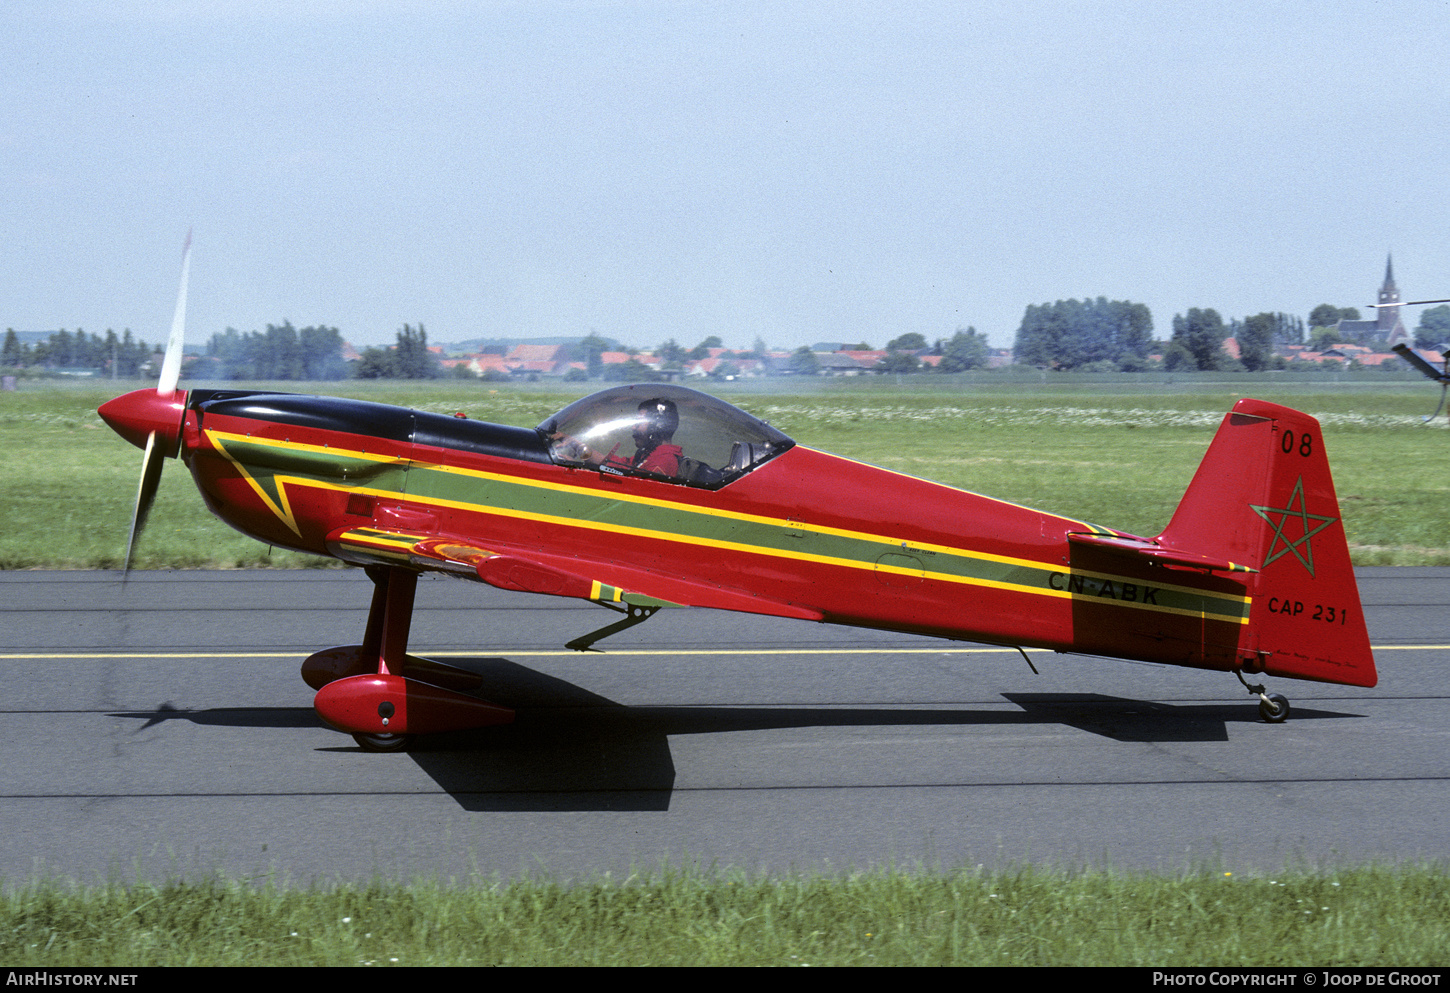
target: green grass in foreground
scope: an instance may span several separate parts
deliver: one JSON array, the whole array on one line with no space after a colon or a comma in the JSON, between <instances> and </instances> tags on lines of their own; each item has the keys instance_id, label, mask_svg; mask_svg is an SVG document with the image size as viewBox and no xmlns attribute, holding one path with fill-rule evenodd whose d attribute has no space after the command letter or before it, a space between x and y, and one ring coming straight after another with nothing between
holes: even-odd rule
<instances>
[{"instance_id":1,"label":"green grass in foreground","mask_svg":"<svg viewBox=\"0 0 1450 993\"><path fill-rule=\"evenodd\" d=\"M893 872L843 878L797 877L776 880L673 872L568 886L539 881L459 888L424 884L300 889L219 881L74 890L51 882L13 890L0 897L0 960L14 966L427 965L757 965L1444 966L1450 959L1450 889L1443 869L1364 868L1333 873L1243 877L1217 872L1167 879L1099 872L969 871L947 876Z\"/></svg>"},{"instance_id":2,"label":"green grass in foreground","mask_svg":"<svg viewBox=\"0 0 1450 993\"><path fill-rule=\"evenodd\" d=\"M1149 536L1165 527L1225 411L1246 394L1307 410L1322 420L1353 559L1359 565L1450 565L1450 531L1444 522L1450 496L1444 416L1430 429L1420 423L1433 401L1421 384L1325 384L1245 383L1049 385L990 386L917 376L921 383L902 389L888 382L834 381L796 392L722 391L723 395L807 445L1009 501ZM141 452L113 435L95 415L95 406L121 391L101 386L27 388L0 398L0 568L104 568L120 566L140 471ZM263 546L232 531L207 513L182 464L169 461L137 562L140 568L316 567L331 562ZM531 426L587 390L568 393L452 382L347 384L284 384L294 391L318 390L441 411L463 410L473 418Z\"/></svg>"}]
</instances>

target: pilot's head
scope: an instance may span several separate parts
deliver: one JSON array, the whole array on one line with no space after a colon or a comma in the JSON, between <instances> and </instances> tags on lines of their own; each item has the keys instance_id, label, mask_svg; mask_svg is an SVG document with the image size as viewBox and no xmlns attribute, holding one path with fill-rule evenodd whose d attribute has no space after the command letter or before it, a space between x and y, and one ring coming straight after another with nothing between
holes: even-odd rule
<instances>
[{"instance_id":1,"label":"pilot's head","mask_svg":"<svg viewBox=\"0 0 1450 993\"><path fill-rule=\"evenodd\" d=\"M647 441L655 445L670 441L679 424L679 416L677 406L673 401L662 398L654 398L642 402L638 409L639 416L634 427L634 439L638 445Z\"/></svg>"}]
</instances>

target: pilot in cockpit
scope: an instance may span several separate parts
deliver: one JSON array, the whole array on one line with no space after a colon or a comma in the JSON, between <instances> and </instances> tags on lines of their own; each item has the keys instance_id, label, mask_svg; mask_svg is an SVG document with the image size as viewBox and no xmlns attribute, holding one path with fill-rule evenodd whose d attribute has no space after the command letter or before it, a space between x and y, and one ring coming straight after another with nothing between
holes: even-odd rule
<instances>
[{"instance_id":1,"label":"pilot in cockpit","mask_svg":"<svg viewBox=\"0 0 1450 993\"><path fill-rule=\"evenodd\" d=\"M617 453L618 445L607 454L595 451L581 441L575 441L572 454L579 459L599 466L603 469L632 470L673 477L678 474L683 453L681 447L672 443L672 438L679 425L678 405L666 398L652 398L641 403L638 408L638 415L632 429L635 451L631 457L620 457Z\"/></svg>"},{"instance_id":2,"label":"pilot in cockpit","mask_svg":"<svg viewBox=\"0 0 1450 993\"><path fill-rule=\"evenodd\" d=\"M636 450L628 466L637 470L673 476L678 473L683 452L680 447L671 443L679 424L678 408L673 401L661 397L642 402L638 408L639 418L632 432Z\"/></svg>"}]
</instances>

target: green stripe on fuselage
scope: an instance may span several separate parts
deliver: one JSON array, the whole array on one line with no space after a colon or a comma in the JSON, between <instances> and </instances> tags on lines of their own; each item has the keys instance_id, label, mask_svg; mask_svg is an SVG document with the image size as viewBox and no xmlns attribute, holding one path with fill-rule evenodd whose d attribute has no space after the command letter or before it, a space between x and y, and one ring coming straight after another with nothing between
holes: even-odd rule
<instances>
[{"instance_id":1,"label":"green stripe on fuselage","mask_svg":"<svg viewBox=\"0 0 1450 993\"><path fill-rule=\"evenodd\" d=\"M360 453L227 435L227 451L257 477L277 474L276 484L297 483L335 489L362 489L371 494L444 507L722 549L1020 592L1242 623L1248 622L1249 598L1173 585L1149 585L1136 578L1070 568L940 545L914 545L889 535L847 531L781 519L704 508L672 501L421 462L409 464L405 477L395 461L367 455L359 465ZM279 458L278 446L290 450Z\"/></svg>"}]
</instances>

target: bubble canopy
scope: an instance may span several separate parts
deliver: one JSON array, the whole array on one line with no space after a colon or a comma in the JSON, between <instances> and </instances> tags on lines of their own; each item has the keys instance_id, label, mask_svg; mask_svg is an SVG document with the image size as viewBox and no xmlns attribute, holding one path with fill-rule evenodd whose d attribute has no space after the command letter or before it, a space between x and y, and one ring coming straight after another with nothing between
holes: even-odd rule
<instances>
[{"instance_id":1,"label":"bubble canopy","mask_svg":"<svg viewBox=\"0 0 1450 993\"><path fill-rule=\"evenodd\" d=\"M596 467L605 472L645 476L682 484L715 489L724 486L793 446L794 442L780 431L724 401L687 388L668 384L631 384L593 394L569 405L537 427L549 445L550 456L560 465ZM658 443L659 417L646 414L672 408L678 414L678 425L663 442L680 448L679 471L667 474L633 466L649 428L654 427Z\"/></svg>"}]
</instances>

